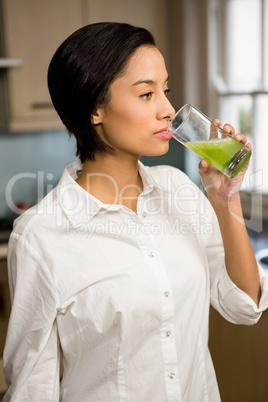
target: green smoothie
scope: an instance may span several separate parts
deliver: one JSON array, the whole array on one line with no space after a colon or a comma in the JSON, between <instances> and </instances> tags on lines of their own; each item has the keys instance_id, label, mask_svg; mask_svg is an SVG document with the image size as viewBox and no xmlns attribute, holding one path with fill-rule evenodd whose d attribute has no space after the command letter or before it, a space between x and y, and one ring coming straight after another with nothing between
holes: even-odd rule
<instances>
[{"instance_id":1,"label":"green smoothie","mask_svg":"<svg viewBox=\"0 0 268 402\"><path fill-rule=\"evenodd\" d=\"M188 142L184 143L185 146L193 151L197 154L215 167L222 172L226 173L226 171L232 161L232 171L229 176L234 177L246 164L250 157L251 153L252 152L248 152L243 158L239 158L239 151L243 148L243 144L236 140L230 137L221 139L217 138L206 141L200 141ZM238 156L237 157L237 164L234 157Z\"/></svg>"}]
</instances>

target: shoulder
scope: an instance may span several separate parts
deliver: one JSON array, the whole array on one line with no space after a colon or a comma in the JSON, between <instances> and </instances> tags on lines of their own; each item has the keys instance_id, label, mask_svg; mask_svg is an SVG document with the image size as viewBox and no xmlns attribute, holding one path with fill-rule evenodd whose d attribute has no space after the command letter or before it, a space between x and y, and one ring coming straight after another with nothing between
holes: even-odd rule
<instances>
[{"instance_id":1,"label":"shoulder","mask_svg":"<svg viewBox=\"0 0 268 402\"><path fill-rule=\"evenodd\" d=\"M152 166L154 167L144 166L146 171L154 180L154 181L164 189L173 192L182 187L188 186L196 189L196 191L201 191L191 180L186 174L177 168L167 165Z\"/></svg>"},{"instance_id":2,"label":"shoulder","mask_svg":"<svg viewBox=\"0 0 268 402\"><path fill-rule=\"evenodd\" d=\"M156 185L160 190L162 195L173 205L176 211L188 217L196 217L202 215L207 216L210 220L214 213L213 209L206 196L202 188L198 187L184 172L172 166L160 165L161 166L145 167L147 173L154 181Z\"/></svg>"},{"instance_id":3,"label":"shoulder","mask_svg":"<svg viewBox=\"0 0 268 402\"><path fill-rule=\"evenodd\" d=\"M59 220L63 221L63 215L56 196L57 187L49 193L37 204L26 211L15 220L13 226L13 230L11 236L17 238L22 238L26 241L30 243L35 239L46 236L49 233L56 227Z\"/></svg>"}]
</instances>

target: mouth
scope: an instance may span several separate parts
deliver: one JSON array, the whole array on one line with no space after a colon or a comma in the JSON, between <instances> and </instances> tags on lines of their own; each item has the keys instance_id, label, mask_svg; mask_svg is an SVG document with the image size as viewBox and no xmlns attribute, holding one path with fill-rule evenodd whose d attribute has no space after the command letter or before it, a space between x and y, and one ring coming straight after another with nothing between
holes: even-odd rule
<instances>
[{"instance_id":1,"label":"mouth","mask_svg":"<svg viewBox=\"0 0 268 402\"><path fill-rule=\"evenodd\" d=\"M157 138L158 137L169 140L172 136L169 130L168 129L167 125L166 127L162 129L154 134Z\"/></svg>"}]
</instances>

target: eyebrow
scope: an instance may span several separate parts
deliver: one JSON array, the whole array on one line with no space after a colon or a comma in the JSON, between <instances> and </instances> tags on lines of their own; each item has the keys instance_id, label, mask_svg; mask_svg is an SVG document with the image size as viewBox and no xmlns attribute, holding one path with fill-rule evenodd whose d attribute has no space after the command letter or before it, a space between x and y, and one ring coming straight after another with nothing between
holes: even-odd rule
<instances>
[{"instance_id":1,"label":"eyebrow","mask_svg":"<svg viewBox=\"0 0 268 402\"><path fill-rule=\"evenodd\" d=\"M155 82L154 80L140 79L142 80L139 80L132 85L132 86L136 86L142 84L147 84L151 85L156 83ZM168 76L164 83L168 83L166 82L170 79L169 78Z\"/></svg>"}]
</instances>

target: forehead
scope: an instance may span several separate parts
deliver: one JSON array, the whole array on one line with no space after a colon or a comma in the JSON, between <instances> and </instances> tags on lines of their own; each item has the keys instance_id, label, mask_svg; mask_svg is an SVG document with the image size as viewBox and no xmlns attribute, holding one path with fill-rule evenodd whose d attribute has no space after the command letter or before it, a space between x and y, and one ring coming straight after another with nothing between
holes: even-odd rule
<instances>
[{"instance_id":1,"label":"forehead","mask_svg":"<svg viewBox=\"0 0 268 402\"><path fill-rule=\"evenodd\" d=\"M145 77L145 75L147 79L155 79L157 75L162 74L167 75L165 63L163 56L157 48L153 46L140 46L134 53L130 58L123 73L120 78L130 79L135 81Z\"/></svg>"}]
</instances>

